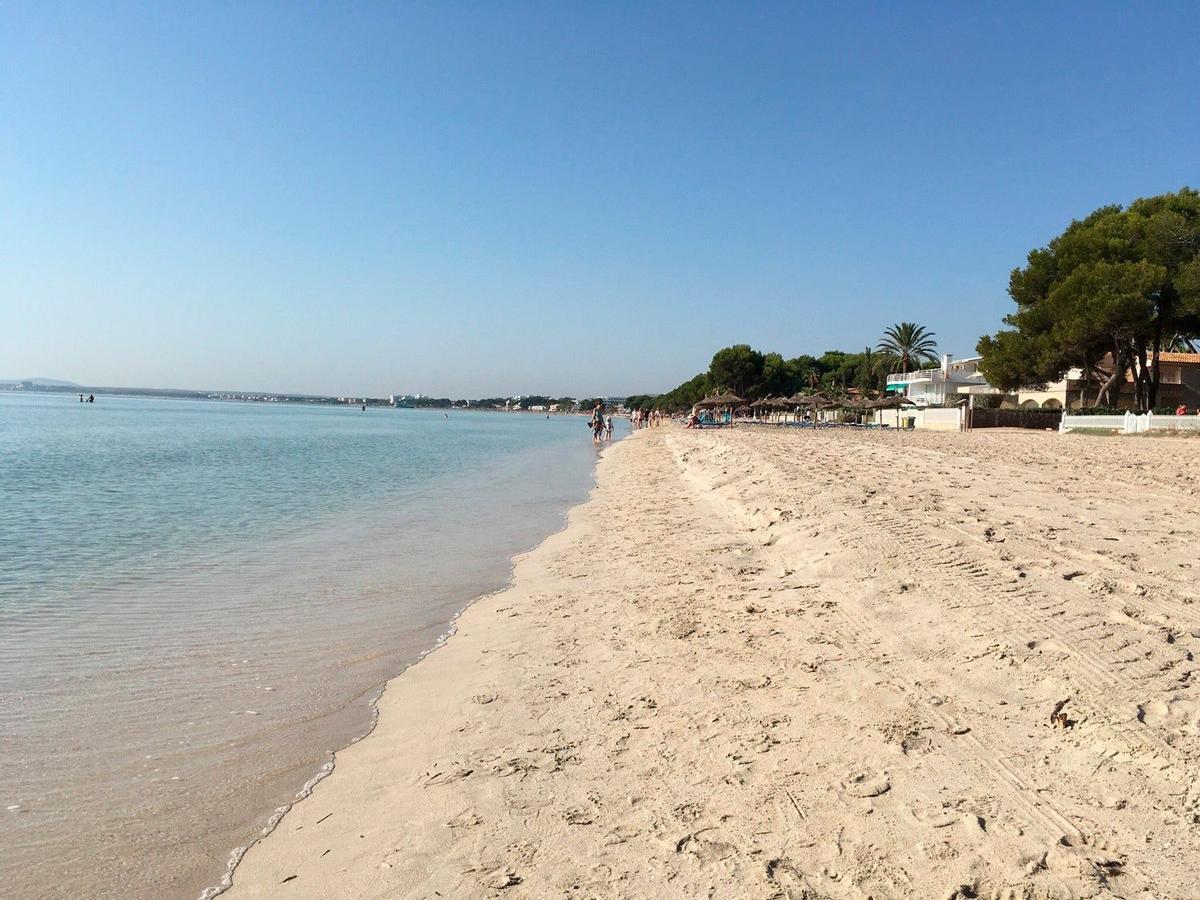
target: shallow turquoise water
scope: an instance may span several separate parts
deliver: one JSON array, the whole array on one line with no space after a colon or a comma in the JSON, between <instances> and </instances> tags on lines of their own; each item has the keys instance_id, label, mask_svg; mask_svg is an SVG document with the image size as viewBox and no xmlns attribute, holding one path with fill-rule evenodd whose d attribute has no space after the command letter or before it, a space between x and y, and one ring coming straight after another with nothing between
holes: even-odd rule
<instances>
[{"instance_id":1,"label":"shallow turquoise water","mask_svg":"<svg viewBox=\"0 0 1200 900\"><path fill-rule=\"evenodd\" d=\"M71 595L77 588L153 570L166 563L221 554L248 541L259 541L334 519L341 513L401 502L433 480L451 477L482 477L499 459L561 443L578 450L583 429L576 419L453 413L448 420L439 412L246 404L102 397L98 404L79 404L72 395L0 393L0 605L8 610Z\"/></svg>"},{"instance_id":2,"label":"shallow turquoise water","mask_svg":"<svg viewBox=\"0 0 1200 900\"><path fill-rule=\"evenodd\" d=\"M9 763L0 773L0 875L16 896L194 896L223 876L231 849L245 844L339 748L369 727L372 697L381 683L432 645L464 603L506 581L510 558L561 525L564 509L586 496L596 456L588 430L577 417L317 407L104 397L85 405L69 394L0 394L0 748Z\"/></svg>"}]
</instances>

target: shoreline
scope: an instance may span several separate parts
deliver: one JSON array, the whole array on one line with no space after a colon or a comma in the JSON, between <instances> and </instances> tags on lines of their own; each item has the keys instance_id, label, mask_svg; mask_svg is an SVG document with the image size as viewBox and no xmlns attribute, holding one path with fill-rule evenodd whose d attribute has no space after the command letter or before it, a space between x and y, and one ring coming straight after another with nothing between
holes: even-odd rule
<instances>
[{"instance_id":1,"label":"shoreline","mask_svg":"<svg viewBox=\"0 0 1200 900\"><path fill-rule=\"evenodd\" d=\"M207 887L200 893L198 900L211 900L227 892L232 886L233 878L242 859L250 849L270 836L290 811L309 796L319 783L334 773L338 755L359 742L371 736L379 723L379 710L378 705L392 682L445 644L455 633L458 620L473 604L488 597L489 593L480 595L454 614L447 624L447 629L437 639L433 645L419 652L416 658L380 685L369 687L363 694L375 694L368 704L372 711L371 721L363 732L349 741L344 747L330 752L328 761L322 765L320 771L303 786L289 803L276 809L255 840L231 851L225 874L217 884ZM507 589L506 585L491 593L501 592Z\"/></svg>"},{"instance_id":2,"label":"shoreline","mask_svg":"<svg viewBox=\"0 0 1200 900\"><path fill-rule=\"evenodd\" d=\"M402 670L384 682L372 704L374 715L370 728L343 748L332 753L327 770L309 782L292 803L278 815L256 840L245 847L236 849L237 860L231 859L226 876L219 885L206 889L197 900L211 900L219 896L235 896L247 886L238 883L239 873L249 854L274 837L280 825L314 795L317 788L337 772L338 758L375 735L379 728L383 713L380 707L390 691L394 691L402 680L438 651L447 649L458 634L461 620L481 605L504 596L514 588L520 564L555 539L564 537L571 530L573 514L591 502L598 488L599 474L612 449L629 441L634 435L628 434L603 448L598 456L593 476L594 484L584 499L564 510L562 526L546 536L535 546L512 557L508 582L495 590L478 596L456 613L445 632L434 645L423 651L420 656Z\"/></svg>"},{"instance_id":3,"label":"shoreline","mask_svg":"<svg viewBox=\"0 0 1200 900\"><path fill-rule=\"evenodd\" d=\"M342 747L329 753L329 758L316 775L304 784L291 801L275 810L256 838L247 844L231 850L226 869L220 881L203 889L196 900L210 900L226 894L232 889L238 868L248 852L272 835L289 813L310 796L319 784L334 774L337 768L338 757L357 744L372 736L380 722L380 704L392 684L432 654L446 646L457 632L460 619L475 605L502 594L511 589L515 580L518 561L533 552L550 538L569 528L571 511L588 502L595 490L596 470L604 457L598 456L592 475L593 485L583 499L562 509L558 528L542 538L537 544L510 557L506 582L492 590L475 596L453 614L432 645L420 651L413 660L384 681L365 690L364 694L375 694L368 704L372 712L371 721L365 730ZM602 449L606 451L630 436L625 435Z\"/></svg>"},{"instance_id":4,"label":"shoreline","mask_svg":"<svg viewBox=\"0 0 1200 900\"><path fill-rule=\"evenodd\" d=\"M1188 524L1200 513L1200 446L1061 439L1056 435L701 432L664 428L639 433L602 456L589 500L570 509L567 526L515 561L511 586L468 607L452 639L387 683L373 733L343 751L336 770L242 858L229 897L887 897L1136 896L1181 900L1192 895L1195 731L1200 701L1190 681L1200 643L1200 614L1190 608L1191 574L1179 565L1198 535ZM1079 464L1102 448L1118 455L1125 477L1117 483ZM1177 516L1149 515L1167 501Z\"/></svg>"}]
</instances>

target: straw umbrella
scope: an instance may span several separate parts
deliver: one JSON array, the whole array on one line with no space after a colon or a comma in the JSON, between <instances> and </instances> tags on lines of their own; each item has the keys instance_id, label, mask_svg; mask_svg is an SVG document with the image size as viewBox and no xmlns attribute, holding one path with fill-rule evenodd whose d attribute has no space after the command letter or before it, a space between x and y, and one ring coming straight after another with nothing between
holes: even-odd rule
<instances>
[{"instance_id":1,"label":"straw umbrella","mask_svg":"<svg viewBox=\"0 0 1200 900\"><path fill-rule=\"evenodd\" d=\"M706 397L694 405L695 409L707 408L711 409L728 408L731 410L745 403L744 400L731 392L719 393Z\"/></svg>"},{"instance_id":2,"label":"straw umbrella","mask_svg":"<svg viewBox=\"0 0 1200 900\"><path fill-rule=\"evenodd\" d=\"M774 408L775 398L768 396L752 402L750 406L755 410L756 418L760 411L767 411Z\"/></svg>"},{"instance_id":3,"label":"straw umbrella","mask_svg":"<svg viewBox=\"0 0 1200 900\"><path fill-rule=\"evenodd\" d=\"M710 408L722 407L744 403L744 400L731 392L721 393L718 392L708 396L695 404L697 407Z\"/></svg>"},{"instance_id":4,"label":"straw umbrella","mask_svg":"<svg viewBox=\"0 0 1200 900\"><path fill-rule=\"evenodd\" d=\"M914 405L910 399L900 394L894 394L887 396L881 397L875 400L869 401L869 409L876 410L893 409L898 410L905 406Z\"/></svg>"},{"instance_id":5,"label":"straw umbrella","mask_svg":"<svg viewBox=\"0 0 1200 900\"><path fill-rule=\"evenodd\" d=\"M810 403L815 411L828 412L839 408L839 402L828 395L822 392L818 392L810 397Z\"/></svg>"},{"instance_id":6,"label":"straw umbrella","mask_svg":"<svg viewBox=\"0 0 1200 900\"><path fill-rule=\"evenodd\" d=\"M785 420L787 413L795 408L788 397L777 397L771 399L770 408L779 414L781 421Z\"/></svg>"},{"instance_id":7,"label":"straw umbrella","mask_svg":"<svg viewBox=\"0 0 1200 900\"><path fill-rule=\"evenodd\" d=\"M793 414L793 419L796 420L796 413L798 408L807 404L807 396L800 391L790 397L781 397L778 401L780 408Z\"/></svg>"}]
</instances>

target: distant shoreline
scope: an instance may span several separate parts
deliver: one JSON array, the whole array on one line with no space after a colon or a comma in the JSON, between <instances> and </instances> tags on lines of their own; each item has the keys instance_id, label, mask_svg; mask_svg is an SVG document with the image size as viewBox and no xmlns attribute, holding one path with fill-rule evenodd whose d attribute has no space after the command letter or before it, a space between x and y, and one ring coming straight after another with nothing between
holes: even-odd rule
<instances>
[{"instance_id":1,"label":"distant shoreline","mask_svg":"<svg viewBox=\"0 0 1200 900\"><path fill-rule=\"evenodd\" d=\"M376 408L435 411L524 413L541 416L550 415L586 415L589 411L553 411L516 408L505 409L494 406L475 405L472 401L452 401L450 405L417 405L395 404L384 398L352 398L314 395L261 392L217 391L89 386L38 385L34 387L22 387L19 382L0 382L0 392L23 395L36 394L70 395L91 394L102 396L243 403L278 404L341 407L365 406ZM470 405L453 405L464 402Z\"/></svg>"}]
</instances>

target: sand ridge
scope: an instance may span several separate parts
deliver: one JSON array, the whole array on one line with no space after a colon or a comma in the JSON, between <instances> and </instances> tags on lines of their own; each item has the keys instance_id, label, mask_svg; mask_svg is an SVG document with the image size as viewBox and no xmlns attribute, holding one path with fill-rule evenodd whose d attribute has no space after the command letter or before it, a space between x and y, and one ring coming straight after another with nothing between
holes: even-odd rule
<instances>
[{"instance_id":1,"label":"sand ridge","mask_svg":"<svg viewBox=\"0 0 1200 900\"><path fill-rule=\"evenodd\" d=\"M337 771L242 860L230 897L315 897L1195 897L1199 869L1197 765L1200 710L1193 677L1200 627L1194 588L1200 442L1025 434L912 434L740 429L713 433L666 428L639 432L605 452L591 500L572 511L567 528L518 561L512 587L469 608L450 642L388 685L375 734L339 754Z\"/></svg>"}]
</instances>

